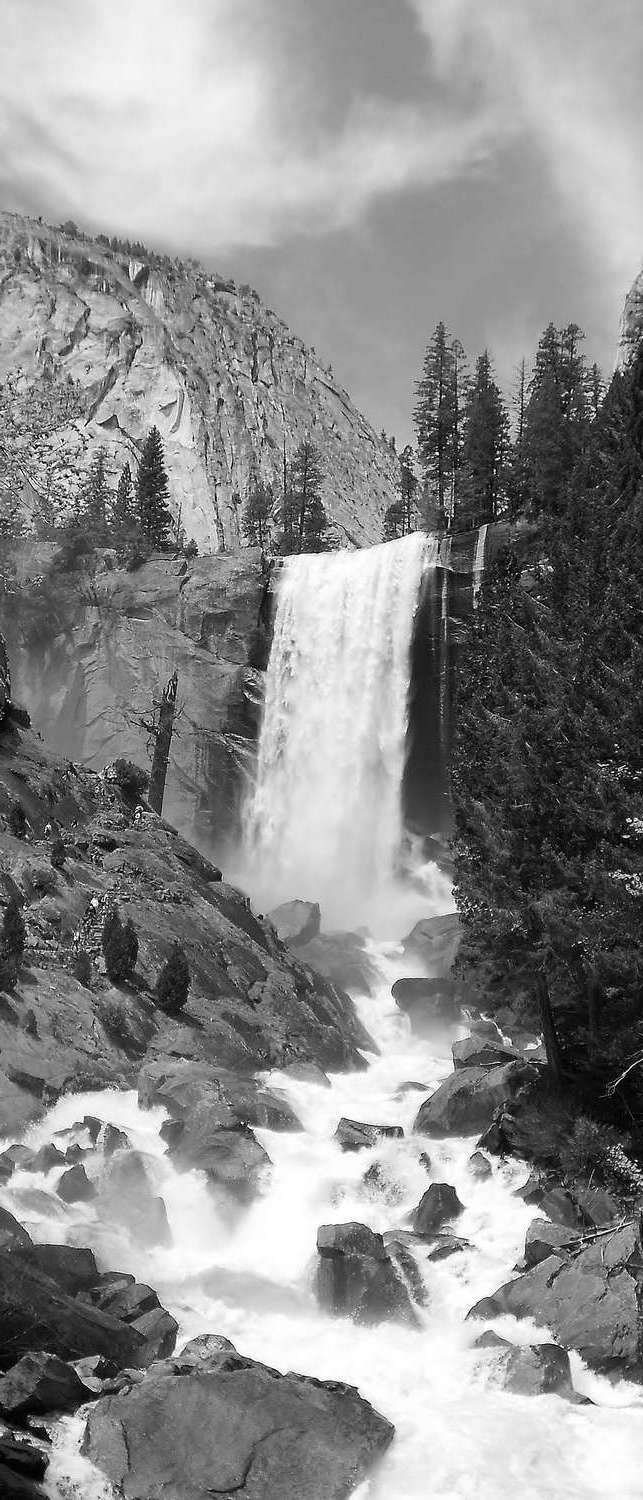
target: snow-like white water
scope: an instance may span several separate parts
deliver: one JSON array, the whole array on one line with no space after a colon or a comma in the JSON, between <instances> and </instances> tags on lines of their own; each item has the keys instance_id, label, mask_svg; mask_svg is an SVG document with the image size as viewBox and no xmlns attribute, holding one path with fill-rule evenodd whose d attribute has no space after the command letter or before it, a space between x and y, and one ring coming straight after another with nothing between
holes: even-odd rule
<instances>
[{"instance_id":1,"label":"snow-like white water","mask_svg":"<svg viewBox=\"0 0 643 1500\"><path fill-rule=\"evenodd\" d=\"M256 780L245 813L246 862L253 893L272 902L298 897L320 901L326 927L349 927L368 920L380 930L402 845L401 787L404 762L411 631L423 570L436 564L437 544L419 532L396 541L359 551L288 558L282 572L267 683Z\"/></svg>"},{"instance_id":2,"label":"snow-like white water","mask_svg":"<svg viewBox=\"0 0 643 1500\"><path fill-rule=\"evenodd\" d=\"M270 1074L270 1083L286 1092L306 1129L301 1133L258 1132L274 1163L260 1198L247 1209L232 1209L215 1195L200 1172L176 1172L159 1134L163 1111L141 1111L134 1093L106 1092L62 1099L26 1138L36 1146L90 1112L126 1130L135 1148L145 1153L150 1177L166 1203L174 1243L154 1250L137 1245L117 1222L102 1220L100 1201L60 1208L53 1220L44 1201L33 1202L34 1185L51 1192L56 1173L35 1183L33 1175L17 1172L0 1197L38 1238L93 1244L103 1268L128 1269L153 1285L180 1323L181 1339L207 1330L225 1333L244 1352L278 1367L351 1382L396 1424L397 1437L381 1467L358 1492L364 1500L502 1500L606 1500L639 1500L643 1404L637 1387L611 1385L576 1366L576 1384L600 1404L577 1408L554 1396L525 1398L505 1393L494 1381L493 1356L471 1348L481 1326L463 1321L470 1305L505 1280L523 1247L525 1230L534 1212L513 1192L527 1174L520 1164L495 1164L491 1180L475 1180L467 1166L474 1139L427 1141L410 1131L420 1101L451 1068L447 1037L418 1041L390 997L390 982L400 971L391 957L380 957L382 981L376 995L360 1004L361 1015L381 1049L365 1073L333 1076L331 1089ZM402 1227L431 1179L454 1183L466 1210L455 1227L473 1249L434 1265L421 1247L417 1252L429 1299L419 1331L388 1323L370 1329L320 1313L313 1294L316 1230L320 1223L358 1219L379 1230ZM61 1425L48 1484L51 1500L104 1500L107 1490L76 1452L83 1422L74 1418ZM341 1114L365 1120L403 1124L406 1137L354 1154L343 1154L332 1137ZM387 1199L366 1189L363 1175L374 1160L380 1162L392 1187ZM494 1325L519 1342L547 1336L527 1324L504 1318ZM107 1167L98 1151L86 1166L99 1180ZM429 1175L418 1158L427 1148L433 1164ZM402 1088L410 1080L425 1085L422 1091ZM75 1471L75 1489L62 1479Z\"/></svg>"}]
</instances>

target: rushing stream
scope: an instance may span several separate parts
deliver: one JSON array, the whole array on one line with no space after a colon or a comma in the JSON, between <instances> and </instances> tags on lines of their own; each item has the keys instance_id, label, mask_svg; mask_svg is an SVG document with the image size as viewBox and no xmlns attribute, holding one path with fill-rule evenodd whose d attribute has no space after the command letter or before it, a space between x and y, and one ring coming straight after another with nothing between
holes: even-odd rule
<instances>
[{"instance_id":1,"label":"rushing stream","mask_svg":"<svg viewBox=\"0 0 643 1500\"><path fill-rule=\"evenodd\" d=\"M136 1244L116 1222L101 1222L93 1203L68 1206L33 1194L52 1191L54 1179L16 1172L1 1198L38 1238L94 1245L102 1266L132 1271L153 1286L180 1324L180 1340L211 1329L228 1335L243 1352L275 1366L350 1382L395 1423L397 1436L379 1471L357 1493L365 1500L515 1500L594 1500L639 1498L643 1405L637 1388L592 1377L575 1361L575 1381L599 1405L574 1406L554 1395L532 1398L506 1394L494 1380L493 1357L471 1348L481 1326L463 1321L470 1305L504 1280L523 1247L525 1230L534 1212L513 1192L527 1174L520 1164L494 1164L492 1179L476 1180L467 1167L474 1140L428 1141L411 1133L412 1121L425 1092L403 1087L412 1080L432 1089L451 1067L447 1036L430 1043L416 1039L390 997L390 982L401 971L390 951L379 950L381 986L359 1009L381 1051L364 1073L333 1075L331 1089L270 1074L270 1084L284 1090L306 1129L300 1133L257 1132L275 1164L260 1198L248 1208L232 1210L216 1199L200 1172L176 1172L159 1135L163 1110L141 1111L134 1093L107 1092L65 1097L26 1137L36 1147L90 1112L122 1128L145 1157L152 1180L166 1204L173 1237L171 1248L146 1249ZM419 1331L389 1323L367 1328L319 1312L313 1293L316 1230L322 1222L358 1219L379 1230L402 1227L431 1179L452 1182L466 1208L455 1229L471 1243L471 1250L432 1264L425 1249L416 1251L429 1297ZM47 1488L53 1499L101 1500L111 1492L76 1452L83 1421L78 1417L60 1423ZM343 1154L332 1137L341 1114L382 1123L402 1123L406 1136L356 1153ZM527 1323L504 1319L494 1325L518 1342L547 1337ZM373 1161L379 1161L391 1190L383 1195L365 1188L364 1175ZM109 1170L98 1152L86 1160L89 1174ZM427 1147L433 1164L429 1175L418 1158ZM77 1488L71 1489L63 1476L75 1473Z\"/></svg>"}]
</instances>

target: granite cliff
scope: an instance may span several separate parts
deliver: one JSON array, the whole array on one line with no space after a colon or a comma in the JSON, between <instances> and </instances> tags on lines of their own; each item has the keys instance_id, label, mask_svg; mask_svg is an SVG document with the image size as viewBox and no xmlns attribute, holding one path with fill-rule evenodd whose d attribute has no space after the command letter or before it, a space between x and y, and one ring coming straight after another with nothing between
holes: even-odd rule
<instances>
[{"instance_id":1,"label":"granite cliff","mask_svg":"<svg viewBox=\"0 0 643 1500\"><path fill-rule=\"evenodd\" d=\"M626 297L621 321L618 362L620 366L627 366L643 338L643 267L631 287Z\"/></svg>"},{"instance_id":2,"label":"granite cliff","mask_svg":"<svg viewBox=\"0 0 643 1500\"><path fill-rule=\"evenodd\" d=\"M0 383L18 372L22 389L47 383L66 392L73 381L74 400L63 401L39 464L26 441L22 485L26 513L39 510L54 457L67 477L86 468L93 452L103 445L114 478L127 461L134 467L149 427L156 423L164 441L175 513L180 509L185 532L205 552L233 549L241 544L240 505L254 476L279 483L284 460L307 435L323 450L325 471L324 499L336 542L365 546L381 538L383 512L393 497L398 475L395 455L357 411L331 371L252 290L198 266L142 250L135 256L83 235L73 224L56 229L20 215L1 213L0 218Z\"/></svg>"}]
</instances>

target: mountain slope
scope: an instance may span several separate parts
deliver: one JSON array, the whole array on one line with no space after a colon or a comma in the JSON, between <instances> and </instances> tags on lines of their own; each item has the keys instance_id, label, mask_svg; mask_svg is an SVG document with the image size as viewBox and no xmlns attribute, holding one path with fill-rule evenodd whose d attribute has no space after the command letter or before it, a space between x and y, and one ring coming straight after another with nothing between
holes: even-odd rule
<instances>
[{"instance_id":1,"label":"mountain slope","mask_svg":"<svg viewBox=\"0 0 643 1500\"><path fill-rule=\"evenodd\" d=\"M280 483L284 460L307 435L324 451L325 501L336 539L362 546L381 539L383 510L391 502L397 479L397 460L321 362L254 293L198 266L140 250L136 257L85 236L72 225L56 229L19 215L0 213L0 382L21 371L21 390L49 381L49 391L74 391L76 400L59 400L42 453L25 452L24 503L28 513L40 508L51 460L71 483L99 446L106 446L108 468L115 479L126 460L134 467L149 426L157 424L164 440L175 514L180 509L185 532L205 551L228 550L240 545L240 507L254 475Z\"/></svg>"}]
</instances>

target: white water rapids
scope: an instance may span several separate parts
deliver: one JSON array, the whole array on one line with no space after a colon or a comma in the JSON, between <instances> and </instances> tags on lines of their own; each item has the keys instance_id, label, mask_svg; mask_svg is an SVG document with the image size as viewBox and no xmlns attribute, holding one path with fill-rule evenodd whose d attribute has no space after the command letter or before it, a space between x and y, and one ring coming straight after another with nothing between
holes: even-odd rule
<instances>
[{"instance_id":1,"label":"white water rapids","mask_svg":"<svg viewBox=\"0 0 643 1500\"><path fill-rule=\"evenodd\" d=\"M141 1111L134 1093L107 1092L63 1098L26 1139L36 1147L89 1112L125 1129L135 1148L145 1153L149 1176L166 1204L174 1242L169 1248L143 1249L115 1222L101 1222L94 1203L70 1206L34 1197L34 1188L51 1193L57 1172L39 1180L25 1172L16 1173L0 1197L37 1239L94 1245L102 1268L126 1269L152 1285L180 1323L180 1341L208 1329L226 1334L243 1352L279 1368L350 1382L395 1424L396 1438L381 1466L357 1492L359 1500L571 1500L639 1500L643 1408L638 1389L590 1376L576 1360L576 1382L599 1406L576 1407L553 1395L531 1398L506 1394L493 1379L493 1355L472 1350L480 1325L463 1321L470 1305L505 1280L523 1247L525 1230L534 1212L513 1192L527 1174L520 1164L494 1165L492 1179L479 1181L467 1169L474 1139L429 1141L410 1133L419 1102L450 1069L446 1047L417 1040L390 997L390 983L401 967L380 953L381 986L359 1009L381 1050L365 1073L333 1076L331 1089L270 1074L270 1085L282 1087L306 1128L302 1133L257 1132L274 1163L261 1196L251 1207L232 1209L216 1198L200 1172L176 1172L159 1135L163 1110ZM388 1323L370 1329L319 1312L313 1293L316 1230L322 1222L362 1220L378 1231L403 1226L431 1179L452 1182L466 1208L455 1229L471 1243L471 1251L431 1264L423 1247L416 1251L430 1300L418 1331ZM53 1500L104 1500L112 1492L76 1451L83 1423L79 1416L60 1423L47 1489ZM354 1154L343 1154L332 1137L342 1113L367 1121L403 1124L406 1136ZM547 1337L527 1323L504 1319L493 1324L517 1342ZM364 1184L365 1172L377 1160L391 1184L390 1195L377 1195ZM90 1176L106 1169L98 1152L85 1160ZM433 1164L429 1175L420 1163L420 1151L428 1148ZM402 1089L407 1080L423 1083L423 1091Z\"/></svg>"},{"instance_id":2,"label":"white water rapids","mask_svg":"<svg viewBox=\"0 0 643 1500\"><path fill-rule=\"evenodd\" d=\"M285 1093L305 1127L300 1133L256 1132L274 1164L255 1203L242 1208L216 1195L201 1172L175 1170L160 1134L164 1111L139 1109L135 1094L112 1091L64 1098L25 1137L36 1148L90 1113L125 1130L134 1148L144 1154L153 1190L164 1198L172 1234L170 1246L144 1247L97 1200L68 1207L55 1196L56 1169L40 1178L19 1170L0 1191L0 1201L40 1240L93 1246L101 1269L126 1270L153 1286L180 1324L179 1342L211 1330L230 1336L241 1352L279 1368L351 1383L396 1425L396 1441L354 1500L584 1500L640 1500L643 1404L639 1388L593 1377L574 1359L574 1382L597 1404L578 1407L554 1395L529 1398L504 1392L494 1371L494 1354L472 1348L481 1325L464 1321L469 1307L509 1277L534 1213L514 1192L527 1175L524 1165L494 1162L491 1178L478 1180L467 1167L475 1139L426 1140L411 1133L418 1106L452 1068L447 1036L418 1040L391 997L392 980L415 972L394 943L371 945L380 978L373 996L355 1003L379 1049L364 1072L332 1076L330 1088L272 1073L267 1081ZM422 570L436 561L434 545L414 536L382 549L288 562L282 583L256 791L249 813L249 838L261 867L258 883L274 902L290 895L320 900L325 917L345 927L382 896L400 935L417 915L431 916L452 906L447 882L433 869L419 911L410 910L409 891L392 901L402 833L401 800L410 634ZM454 1226L471 1248L435 1264L424 1246L413 1246L429 1298L417 1329L391 1323L368 1328L320 1312L313 1293L317 1227L324 1222L362 1221L376 1230L403 1229L431 1179L453 1184L466 1209ZM78 1453L83 1414L58 1423L46 1490L52 1500L109 1500L111 1489ZM343 1154L333 1136L342 1114L365 1122L402 1124L406 1135L355 1153ZM493 1325L517 1342L548 1338L546 1331L505 1317ZM99 1184L110 1167L95 1149L84 1164ZM367 1186L364 1175L375 1161L381 1164L386 1191ZM430 1172L419 1158L428 1149Z\"/></svg>"}]
</instances>

